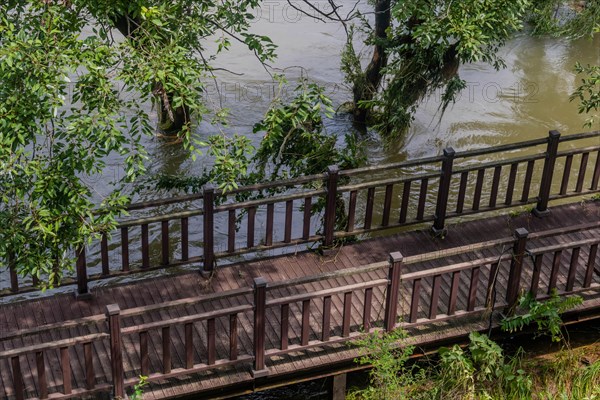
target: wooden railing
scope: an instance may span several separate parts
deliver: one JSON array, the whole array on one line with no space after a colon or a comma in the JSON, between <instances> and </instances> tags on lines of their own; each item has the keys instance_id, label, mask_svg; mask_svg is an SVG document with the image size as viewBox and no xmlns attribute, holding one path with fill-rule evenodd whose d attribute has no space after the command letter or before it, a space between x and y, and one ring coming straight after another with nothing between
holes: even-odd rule
<instances>
[{"instance_id":1,"label":"wooden railing","mask_svg":"<svg viewBox=\"0 0 600 400\"><path fill-rule=\"evenodd\" d=\"M333 165L323 174L244 187L225 193L207 184L202 193L130 205L129 210L133 217L121 223L116 232L104 234L97 244L79 250L75 280L65 279L65 284L77 282L77 295L89 296L88 281L102 278L194 263L202 264L202 272L210 274L217 259L285 248L296 250L298 246L321 241L324 246L331 246L336 239L394 229L416 224L431 223L433 234L442 235L447 234L446 219L533 204L535 216L547 215L549 201L600 192L600 145L560 150L560 145L568 146L600 138L599 131L560 137L558 132L552 130L547 138L457 153L451 148L445 149L442 156L342 171ZM11 289L6 294L32 290L31 282L21 282L14 269L10 269ZM502 160L482 163L481 159L491 155ZM346 217L345 227L339 229L340 213ZM323 209L323 218L313 212L317 205Z\"/></svg>"},{"instance_id":2,"label":"wooden railing","mask_svg":"<svg viewBox=\"0 0 600 400\"><path fill-rule=\"evenodd\" d=\"M529 290L542 300L555 288L562 295L600 289L600 257L598 253L600 220L581 225L530 234L523 228L517 229L513 237L407 257L392 252L387 261L280 282L268 282L262 278L255 278L253 288L243 288L207 295L123 310L116 305L107 306L106 314L3 334L0 340L22 340L28 337L39 343L0 352L0 366L11 368L12 389L16 399L35 398L63 398L111 388L115 396L123 396L125 389L136 384L140 374L153 381L241 364L247 366L255 378L268 375L268 365L274 357L315 347L326 348L333 344L347 342L373 331L390 331L398 326L407 327L466 317L494 309L510 309L523 291ZM76 329L79 334L47 342L47 334ZM37 368L30 366L31 373L24 378L21 365L35 356ZM46 365L60 365L61 373L50 378L46 372ZM577 232L590 238L575 241L560 239ZM76 380L84 384L80 387L73 387L70 373L78 373ZM559 242L553 245L531 244L541 239ZM72 354L79 354L80 368L74 368ZM454 257L468 257L468 261L448 262ZM436 262L436 267L421 270L422 265ZM102 371L110 371L110 376L104 376Z\"/></svg>"}]
</instances>

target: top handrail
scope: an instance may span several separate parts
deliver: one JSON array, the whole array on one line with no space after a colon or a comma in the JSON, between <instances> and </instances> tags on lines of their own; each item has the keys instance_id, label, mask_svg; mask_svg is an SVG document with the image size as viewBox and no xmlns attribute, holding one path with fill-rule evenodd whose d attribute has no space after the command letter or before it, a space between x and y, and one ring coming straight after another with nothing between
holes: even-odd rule
<instances>
[{"instance_id":1,"label":"top handrail","mask_svg":"<svg viewBox=\"0 0 600 400\"><path fill-rule=\"evenodd\" d=\"M243 186L230 190L225 193L220 189L215 189L215 195L229 196L245 192L265 190L280 187L287 187L305 184L311 182L320 181L326 178L326 173L310 175L295 178L275 181ZM426 157L413 160L369 166L339 171L339 176L349 177L368 172L379 172L392 169L405 168L441 162L444 156L438 156ZM494 153L515 150L546 144L548 140L547 136L542 138L535 139L509 144L489 147L480 149L457 152L455 154L456 159L474 157ZM166 199L160 199L134 203L128 206L125 210L132 211L189 201L199 200L203 198L203 193L197 193L186 195L178 196ZM596 137L600 137L600 131L587 132L561 136L559 142L565 142Z\"/></svg>"}]
</instances>

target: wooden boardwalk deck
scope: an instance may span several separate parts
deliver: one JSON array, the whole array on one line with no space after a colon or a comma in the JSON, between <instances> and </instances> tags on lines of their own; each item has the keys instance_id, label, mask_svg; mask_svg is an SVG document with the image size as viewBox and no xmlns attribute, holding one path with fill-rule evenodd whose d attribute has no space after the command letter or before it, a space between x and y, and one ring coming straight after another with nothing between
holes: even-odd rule
<instances>
[{"instance_id":1,"label":"wooden boardwalk deck","mask_svg":"<svg viewBox=\"0 0 600 400\"><path fill-rule=\"evenodd\" d=\"M164 374L149 385L144 399L171 398L194 393L210 397L251 390L289 381L331 374L349 367L360 350L348 345L346 338L359 334L367 319L370 326L383 326L386 307L386 285L382 284L361 287L362 282L384 282L389 274L386 267L293 285L271 284L388 261L390 253L398 252L412 261L403 266L397 312L410 333L412 342L424 347L458 339L472 331L487 329L487 318L483 317L487 293L488 277L492 275L493 261L469 269L470 273L412 274L483 259L501 259L510 263L513 242L499 241L497 246L479 247L475 244L511 237L517 228L526 228L530 235L526 249L538 249L524 259L521 287L528 289L537 274L540 284L534 289L542 296L553 284L561 291L577 291L586 299L579 312L600 313L600 253L596 250L600 235L600 202L555 206L547 218L535 218L527 214L516 217L500 216L448 226L448 235L442 239L432 237L428 231L417 231L376 238L330 250L325 256L307 252L220 267L208 280L194 272L156 278L128 284L95 288L91 300L75 300L73 295L64 294L0 306L0 354L28 346L86 335L102 334L108 331L103 315L110 304L119 304L123 334L123 361L126 385L135 381L145 363L148 373ZM18 359L27 398L43 397L38 372L42 363L50 397L65 398L64 365L66 360L70 368L74 395L78 393L75 388L95 387L100 393L111 386L110 344L105 336L74 344L65 342L52 350L23 355ZM252 374L253 346L253 294L251 289L258 276L268 281L265 335L267 378ZM9 354L0 360L0 399L17 399L13 377L15 366ZM11 332L98 315L91 323L22 336L11 336ZM127 313L131 309L240 289L237 296L212 297L210 301L194 302L184 300L177 306ZM237 310L234 317L216 315L211 326L203 321L184 324L188 317L222 310ZM508 284L508 268L499 268L496 291L505 294ZM186 367L213 363L222 364L221 368L198 367L198 373L185 374ZM465 310L463 318L444 318L454 301L456 310ZM414 256L437 251L445 257L420 260ZM281 325L286 320L290 327L284 350ZM328 289L353 286L353 291L329 294ZM551 246L580 243L576 249L556 250ZM140 341L147 342L147 357L140 357ZM170 319L180 322L166 329L159 322ZM463 246L455 255L442 251ZM584 260L579 268L573 268L573 259ZM322 328L325 318L329 320L330 331ZM192 338L193 351L187 351L186 344ZM556 234L535 235L550 230L557 230ZM496 306L502 307L504 298L497 298ZM285 304L289 309L289 315L280 312ZM297 296L286 303L277 300ZM306 295L315 295L307 304ZM324 330L329 341L323 344ZM433 300L432 291L440 295ZM414 289L416 280L421 291ZM293 352L294 346L303 347Z\"/></svg>"}]
</instances>

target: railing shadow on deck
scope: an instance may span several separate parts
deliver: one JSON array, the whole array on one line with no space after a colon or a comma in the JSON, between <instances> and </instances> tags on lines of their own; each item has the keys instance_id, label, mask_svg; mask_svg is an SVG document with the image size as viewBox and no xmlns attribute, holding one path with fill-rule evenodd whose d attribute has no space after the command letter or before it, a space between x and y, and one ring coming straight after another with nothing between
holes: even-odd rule
<instances>
[{"instance_id":1,"label":"railing shadow on deck","mask_svg":"<svg viewBox=\"0 0 600 400\"><path fill-rule=\"evenodd\" d=\"M217 259L277 249L296 251L299 246L318 242L331 247L335 239L357 236L419 224L432 223L432 232L438 236L446 233L446 219L534 204L533 213L538 216L547 215L549 201L600 192L600 145L560 150L560 144L576 145L592 138L600 138L600 131L563 136L552 130L548 137L518 143L462 152L447 148L441 156L341 171L333 166L324 174L243 187L224 193L210 185L205 186L202 193L134 204L128 208L133 217L119 224L117 231L104 234L99 241L77 252L76 276L64 284L77 283L77 295L84 297L89 295L88 281L195 263L201 264L202 273L211 273ZM10 266L10 290L0 291L0 296L34 290L32 282L22 280ZM346 222L342 228L335 216L342 202ZM493 162L481 162L481 157L492 155L503 159ZM312 212L317 206L323 209L323 218Z\"/></svg>"},{"instance_id":2,"label":"railing shadow on deck","mask_svg":"<svg viewBox=\"0 0 600 400\"><path fill-rule=\"evenodd\" d=\"M334 344L347 343L370 332L455 320L496 309L506 310L514 306L521 292L529 291L542 300L555 288L562 296L580 292L598 293L600 289L599 220L582 225L530 234L523 228L517 229L514 236L445 250L405 257L396 252L389 255L389 259L369 265L277 282L267 282L262 278L255 278L254 286L207 295L122 310L116 305L109 305L104 314L2 334L0 340L12 343L13 349L0 352L0 369L10 382L3 395L17 400L33 398L63 398L109 390L116 396L123 396L125 388L135 386L139 375L148 376L151 382L240 364L255 378L266 376L275 358L315 348L328 349ZM60 340L42 341L43 334L63 332ZM180 310L179 317L165 317L160 314L169 310ZM590 238L574 241L566 238L574 232ZM36 345L24 346L23 338L35 338ZM461 257L470 259L452 263Z\"/></svg>"}]
</instances>

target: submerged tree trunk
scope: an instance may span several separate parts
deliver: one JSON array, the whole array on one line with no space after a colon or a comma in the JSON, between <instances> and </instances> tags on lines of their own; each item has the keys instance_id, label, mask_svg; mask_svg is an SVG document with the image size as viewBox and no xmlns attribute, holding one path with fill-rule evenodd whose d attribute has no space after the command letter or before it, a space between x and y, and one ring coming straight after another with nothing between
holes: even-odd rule
<instances>
[{"instance_id":1,"label":"submerged tree trunk","mask_svg":"<svg viewBox=\"0 0 600 400\"><path fill-rule=\"evenodd\" d=\"M361 124L367 123L368 112L368 108L359 107L359 102L372 100L376 93L381 83L383 76L382 70L386 67L388 59L383 42L387 39L387 31L391 23L391 0L378 0L375 5L375 28L374 32L375 36L374 41L375 45L372 57L364 73L364 84L354 85L353 89L354 111L354 121Z\"/></svg>"},{"instance_id":2,"label":"submerged tree trunk","mask_svg":"<svg viewBox=\"0 0 600 400\"><path fill-rule=\"evenodd\" d=\"M189 117L189 109L185 105L174 108L171 105L171 101L174 97L174 93L170 93L165 91L163 86L160 82L154 85L153 94L157 101L157 106L158 128L163 134L175 136L186 125L190 122ZM140 20L136 18L132 18L126 14L124 15L118 15L114 17L113 22L118 30L127 38L131 38L135 40L136 31L140 24Z\"/></svg>"}]
</instances>

